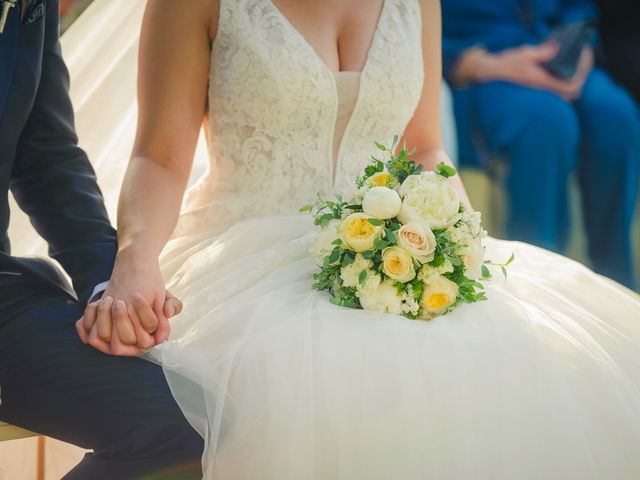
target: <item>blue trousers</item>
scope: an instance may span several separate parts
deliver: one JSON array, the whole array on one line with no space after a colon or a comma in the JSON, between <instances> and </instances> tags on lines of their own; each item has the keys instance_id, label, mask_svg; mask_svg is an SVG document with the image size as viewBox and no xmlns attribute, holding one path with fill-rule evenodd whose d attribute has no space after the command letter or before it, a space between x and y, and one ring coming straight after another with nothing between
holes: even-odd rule
<instances>
[{"instance_id":1,"label":"blue trousers","mask_svg":"<svg viewBox=\"0 0 640 480\"><path fill-rule=\"evenodd\" d=\"M462 93L467 96L469 119L456 118L459 123L467 120L490 152L504 154L510 163L507 187L509 206L507 233L510 238L529 242L554 251L561 251L566 247L570 226L567 189L570 176L576 170L581 192L589 253L595 270L630 287L635 288L632 257L631 232L640 175L640 116L638 108L627 92L612 81L604 71L595 69L590 75L578 100L571 104L552 93L503 82L493 82L474 86Z\"/></svg>"},{"instance_id":2,"label":"blue trousers","mask_svg":"<svg viewBox=\"0 0 640 480\"><path fill-rule=\"evenodd\" d=\"M79 465L65 476L64 480L195 480L203 477L200 462L205 442L188 423L172 396L161 368L142 359L107 356L82 343L75 332L74 323L83 313L82 306L36 278L2 276L0 271L0 381L1 391L0 420L8 422L91 450Z\"/></svg>"}]
</instances>

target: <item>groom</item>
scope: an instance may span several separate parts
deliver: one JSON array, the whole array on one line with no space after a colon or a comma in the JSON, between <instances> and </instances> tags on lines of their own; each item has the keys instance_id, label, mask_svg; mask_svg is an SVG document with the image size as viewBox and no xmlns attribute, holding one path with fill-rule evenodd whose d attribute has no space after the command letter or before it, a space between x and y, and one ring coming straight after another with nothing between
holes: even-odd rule
<instances>
[{"instance_id":1,"label":"groom","mask_svg":"<svg viewBox=\"0 0 640 480\"><path fill-rule=\"evenodd\" d=\"M78 147L68 89L68 73L61 57L58 30L59 0L0 0L0 16L4 10L7 18L0 18L0 225L0 421L8 422L92 450L65 479L114 480L145 478L181 479L200 478L203 442L199 435L190 427L172 397L160 367L140 359L108 356L79 341L73 322L80 318L95 286L110 278L117 248L115 231L110 226L93 171L83 151ZM8 193L10 189L40 235L48 241L50 255L60 263L72 280L73 289L56 268L46 261L11 257L8 234L9 214Z\"/></svg>"}]
</instances>

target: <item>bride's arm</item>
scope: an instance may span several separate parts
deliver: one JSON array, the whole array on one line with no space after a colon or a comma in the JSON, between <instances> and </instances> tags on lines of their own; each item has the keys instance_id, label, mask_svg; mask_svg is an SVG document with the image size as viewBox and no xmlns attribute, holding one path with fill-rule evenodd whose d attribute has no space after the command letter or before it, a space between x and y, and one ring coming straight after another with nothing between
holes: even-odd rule
<instances>
[{"instance_id":1,"label":"bride's arm","mask_svg":"<svg viewBox=\"0 0 640 480\"><path fill-rule=\"evenodd\" d=\"M218 15L217 3L210 0L192 0L185 2L170 0L149 0L142 25L139 64L138 97L139 106L138 125L132 156L123 182L118 211L118 252L111 280L103 298L111 305L133 305L135 292L140 293L152 307L160 322L154 338L155 342L164 341L168 335L168 322L164 314L165 289L157 258L175 227L184 193L190 173L197 141L207 107L207 91L210 62L210 50ZM90 337L94 342L111 342L111 352L117 354L137 354L139 350L130 346L145 348L153 345L131 318L133 323L116 320L112 326L110 315L105 314L99 320Z\"/></svg>"},{"instance_id":2,"label":"bride's arm","mask_svg":"<svg viewBox=\"0 0 640 480\"><path fill-rule=\"evenodd\" d=\"M441 12L439 0L420 0L423 32L422 43L425 76L422 95L416 111L405 132L404 138L409 148L416 148L416 152L413 158L427 169L432 169L442 162L453 165L443 148L440 119L440 103L442 70L441 47ZM460 193L460 197L468 209L472 207L459 176L456 176L451 179Z\"/></svg>"}]
</instances>

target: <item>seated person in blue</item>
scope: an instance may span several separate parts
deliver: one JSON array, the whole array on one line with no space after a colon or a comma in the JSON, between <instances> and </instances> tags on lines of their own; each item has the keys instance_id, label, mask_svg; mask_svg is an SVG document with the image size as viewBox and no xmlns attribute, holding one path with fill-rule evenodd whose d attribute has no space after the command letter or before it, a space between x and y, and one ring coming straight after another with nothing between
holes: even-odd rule
<instances>
[{"instance_id":1,"label":"seated person in blue","mask_svg":"<svg viewBox=\"0 0 640 480\"><path fill-rule=\"evenodd\" d=\"M584 47L574 76L567 79L555 77L541 65L557 56L558 45L545 39L555 27L582 20L595 20L597 12L590 0L443 0L443 47L445 76L453 88L454 108L458 130L460 159L463 165L478 162L480 151L488 158L500 155L508 159L509 169L506 184L509 203L507 233L510 238L527 241L560 252L566 245L570 225L567 191L569 177L576 171L582 195L589 252L595 270L633 288L634 284L631 231L640 173L640 118L638 108L628 93L611 79L607 73L594 65L594 51L590 44Z\"/></svg>"}]
</instances>

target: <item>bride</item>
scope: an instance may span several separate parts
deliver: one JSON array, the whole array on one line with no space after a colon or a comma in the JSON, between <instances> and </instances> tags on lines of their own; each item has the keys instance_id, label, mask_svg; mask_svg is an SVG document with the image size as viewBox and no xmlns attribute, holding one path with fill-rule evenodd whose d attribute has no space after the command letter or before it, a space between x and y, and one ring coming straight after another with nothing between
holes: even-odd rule
<instances>
[{"instance_id":1,"label":"bride","mask_svg":"<svg viewBox=\"0 0 640 480\"><path fill-rule=\"evenodd\" d=\"M206 440L205 477L209 479L337 480L372 479L640 479L640 300L637 295L563 257L524 244L487 240L487 257L499 260L517 254L507 280L496 278L487 284L488 301L463 307L430 323L338 307L311 287L315 265L309 251L316 232L309 218L296 212L319 193L348 192L375 148L373 141L387 142L398 132L416 152L414 159L430 169L446 158L441 147L438 104L441 71L439 1L433 0L191 0L187 8L184 2L149 0L142 31L139 88L139 124L134 150L121 193L119 212L119 255L104 301L121 309L139 293L160 313L166 287L185 301L184 311L172 322L170 339L145 353L149 360L162 363L176 398L190 421ZM135 354L168 336L164 330L151 337L136 325L116 321L112 331L98 332L94 324L91 338L106 337L117 354ZM211 167L180 208L202 120L208 133ZM469 205L461 182L455 182L462 199Z\"/></svg>"}]
</instances>

